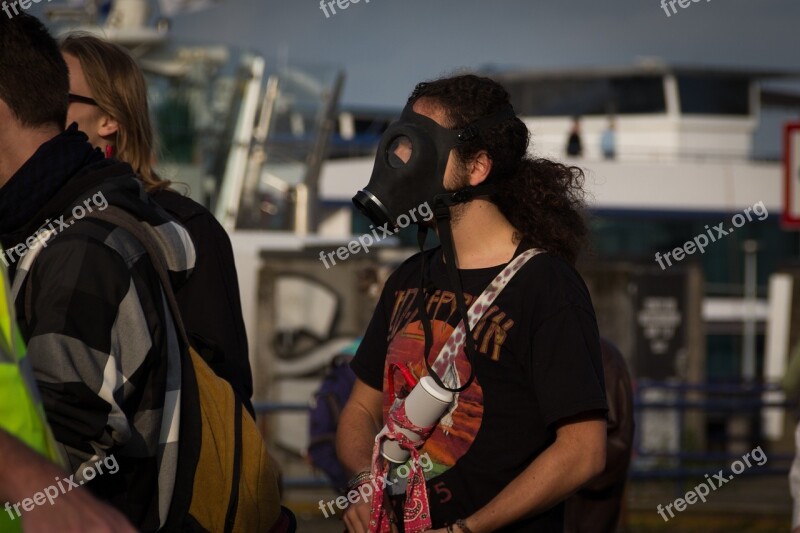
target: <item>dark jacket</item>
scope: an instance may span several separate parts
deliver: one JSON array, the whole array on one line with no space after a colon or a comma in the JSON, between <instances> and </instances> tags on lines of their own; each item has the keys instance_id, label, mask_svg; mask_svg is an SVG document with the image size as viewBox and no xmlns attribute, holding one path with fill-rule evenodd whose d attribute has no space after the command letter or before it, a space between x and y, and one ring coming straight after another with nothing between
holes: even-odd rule
<instances>
[{"instance_id":1,"label":"dark jacket","mask_svg":"<svg viewBox=\"0 0 800 533\"><path fill-rule=\"evenodd\" d=\"M229 382L238 396L250 413L254 415L251 399L253 387L246 332L242 312L237 274L230 240L224 229L207 209L191 199L171 190L161 190L151 196L169 213L188 230L196 250L195 268L191 276L179 290L176 295L184 323L193 345L209 364L216 374Z\"/></svg>"},{"instance_id":2,"label":"dark jacket","mask_svg":"<svg viewBox=\"0 0 800 533\"><path fill-rule=\"evenodd\" d=\"M616 530L622 507L628 471L630 465L634 433L633 402L633 393L631 379L624 358L617 348L608 340L601 338L601 344L606 392L608 404L607 456L605 470L565 502L565 533L612 533Z\"/></svg>"},{"instance_id":3,"label":"dark jacket","mask_svg":"<svg viewBox=\"0 0 800 533\"><path fill-rule=\"evenodd\" d=\"M175 287L179 287L193 270L195 253L189 234L145 194L129 165L94 157L86 141L77 142L76 132L69 130L43 146L10 180L11 187L0 190L0 204L11 196L24 196L24 189L51 187L42 204L24 208L33 208L25 223L0 237L5 247L19 251L11 258L17 271L14 279L17 313L47 417L55 436L69 460L76 484L84 482L95 494L117 506L141 531L155 531L165 522L174 497L192 490L176 481L181 414L182 350L155 271L138 240L112 224L86 217L87 210L103 210L103 205L116 205L136 216L157 235ZM84 152L84 164L64 165L64 161L81 162L74 152ZM16 218L0 216L5 228Z\"/></svg>"}]
</instances>

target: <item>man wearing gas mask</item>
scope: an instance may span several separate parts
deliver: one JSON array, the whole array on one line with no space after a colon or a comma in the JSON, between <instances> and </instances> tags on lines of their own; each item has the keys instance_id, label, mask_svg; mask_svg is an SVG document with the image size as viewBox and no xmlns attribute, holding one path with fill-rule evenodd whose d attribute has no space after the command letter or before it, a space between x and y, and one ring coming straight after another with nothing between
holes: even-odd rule
<instances>
[{"instance_id":1,"label":"man wearing gas mask","mask_svg":"<svg viewBox=\"0 0 800 533\"><path fill-rule=\"evenodd\" d=\"M352 366L358 378L351 397L341 416L337 441L339 457L352 474L350 505L343 518L348 531L449 531L468 533L503 531L563 532L564 499L604 469L606 440L606 404L597 325L588 290L573 266L588 233L582 215L581 170L527 155L529 131L516 115L502 86L489 79L468 75L418 84L399 120L382 137L370 183L353 200L377 227L396 228L398 218L427 202L433 209L435 218L419 227L420 248L430 227L435 228L442 246L416 254L400 266L388 280ZM433 468L419 468L420 456L433 463Z\"/></svg>"}]
</instances>

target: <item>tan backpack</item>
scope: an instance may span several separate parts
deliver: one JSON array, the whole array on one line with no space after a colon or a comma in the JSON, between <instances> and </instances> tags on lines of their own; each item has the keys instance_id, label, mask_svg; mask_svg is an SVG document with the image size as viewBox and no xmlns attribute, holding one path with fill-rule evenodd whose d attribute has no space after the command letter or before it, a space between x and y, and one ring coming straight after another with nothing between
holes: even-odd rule
<instances>
[{"instance_id":1,"label":"tan backpack","mask_svg":"<svg viewBox=\"0 0 800 533\"><path fill-rule=\"evenodd\" d=\"M266 445L255 422L235 394L230 384L215 373L189 343L163 257L156 238L148 232L148 228L129 213L115 206L108 206L106 210L91 212L90 217L105 220L129 232L144 246L159 277L177 328L187 349L182 367L180 450L175 492L165 530L248 533L272 531L280 521L281 513L277 466L268 453ZM192 484L192 495L180 494L180 487Z\"/></svg>"}]
</instances>

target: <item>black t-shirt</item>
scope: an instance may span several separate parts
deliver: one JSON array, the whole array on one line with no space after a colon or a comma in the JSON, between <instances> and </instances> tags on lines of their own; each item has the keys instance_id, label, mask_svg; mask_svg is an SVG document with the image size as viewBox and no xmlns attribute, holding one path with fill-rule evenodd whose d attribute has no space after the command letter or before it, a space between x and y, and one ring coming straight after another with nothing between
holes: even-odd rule
<instances>
[{"instance_id":1,"label":"black t-shirt","mask_svg":"<svg viewBox=\"0 0 800 533\"><path fill-rule=\"evenodd\" d=\"M555 441L555 423L565 418L582 413L607 410L598 331L589 293L579 274L562 259L543 253L534 257L517 273L472 330L479 359L474 362L475 381L457 396L455 409L444 416L420 452L433 463L426 474L433 527L443 527L482 508ZM351 367L360 379L375 389L386 391L386 369L391 362L405 364L417 378L427 374L422 356L424 339L416 298L419 290L422 254L417 254L400 266L388 280ZM425 252L431 286L426 292L426 306L434 337L430 358L431 364L460 319L439 247ZM563 532L563 503L547 511L503 529L509 531ZM459 271L468 307L506 265ZM462 348L457 358L460 383L465 383L470 371ZM391 401L384 393L384 419ZM401 390L399 375L395 387Z\"/></svg>"}]
</instances>

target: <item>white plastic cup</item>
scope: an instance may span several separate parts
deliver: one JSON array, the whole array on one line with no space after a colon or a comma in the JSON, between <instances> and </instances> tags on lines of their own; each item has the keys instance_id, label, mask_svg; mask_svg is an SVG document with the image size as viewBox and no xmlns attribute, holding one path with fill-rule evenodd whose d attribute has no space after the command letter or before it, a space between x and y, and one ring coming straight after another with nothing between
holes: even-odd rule
<instances>
[{"instance_id":1,"label":"white plastic cup","mask_svg":"<svg viewBox=\"0 0 800 533\"><path fill-rule=\"evenodd\" d=\"M454 393L446 390L438 386L432 377L424 375L404 401L406 414L410 422L418 427L428 427L439 421L454 399ZM406 463L411 453L401 447L397 441L387 439L383 441L381 452L384 458L393 463L399 464ZM399 429L412 443L420 440L421 436L409 430Z\"/></svg>"}]
</instances>

